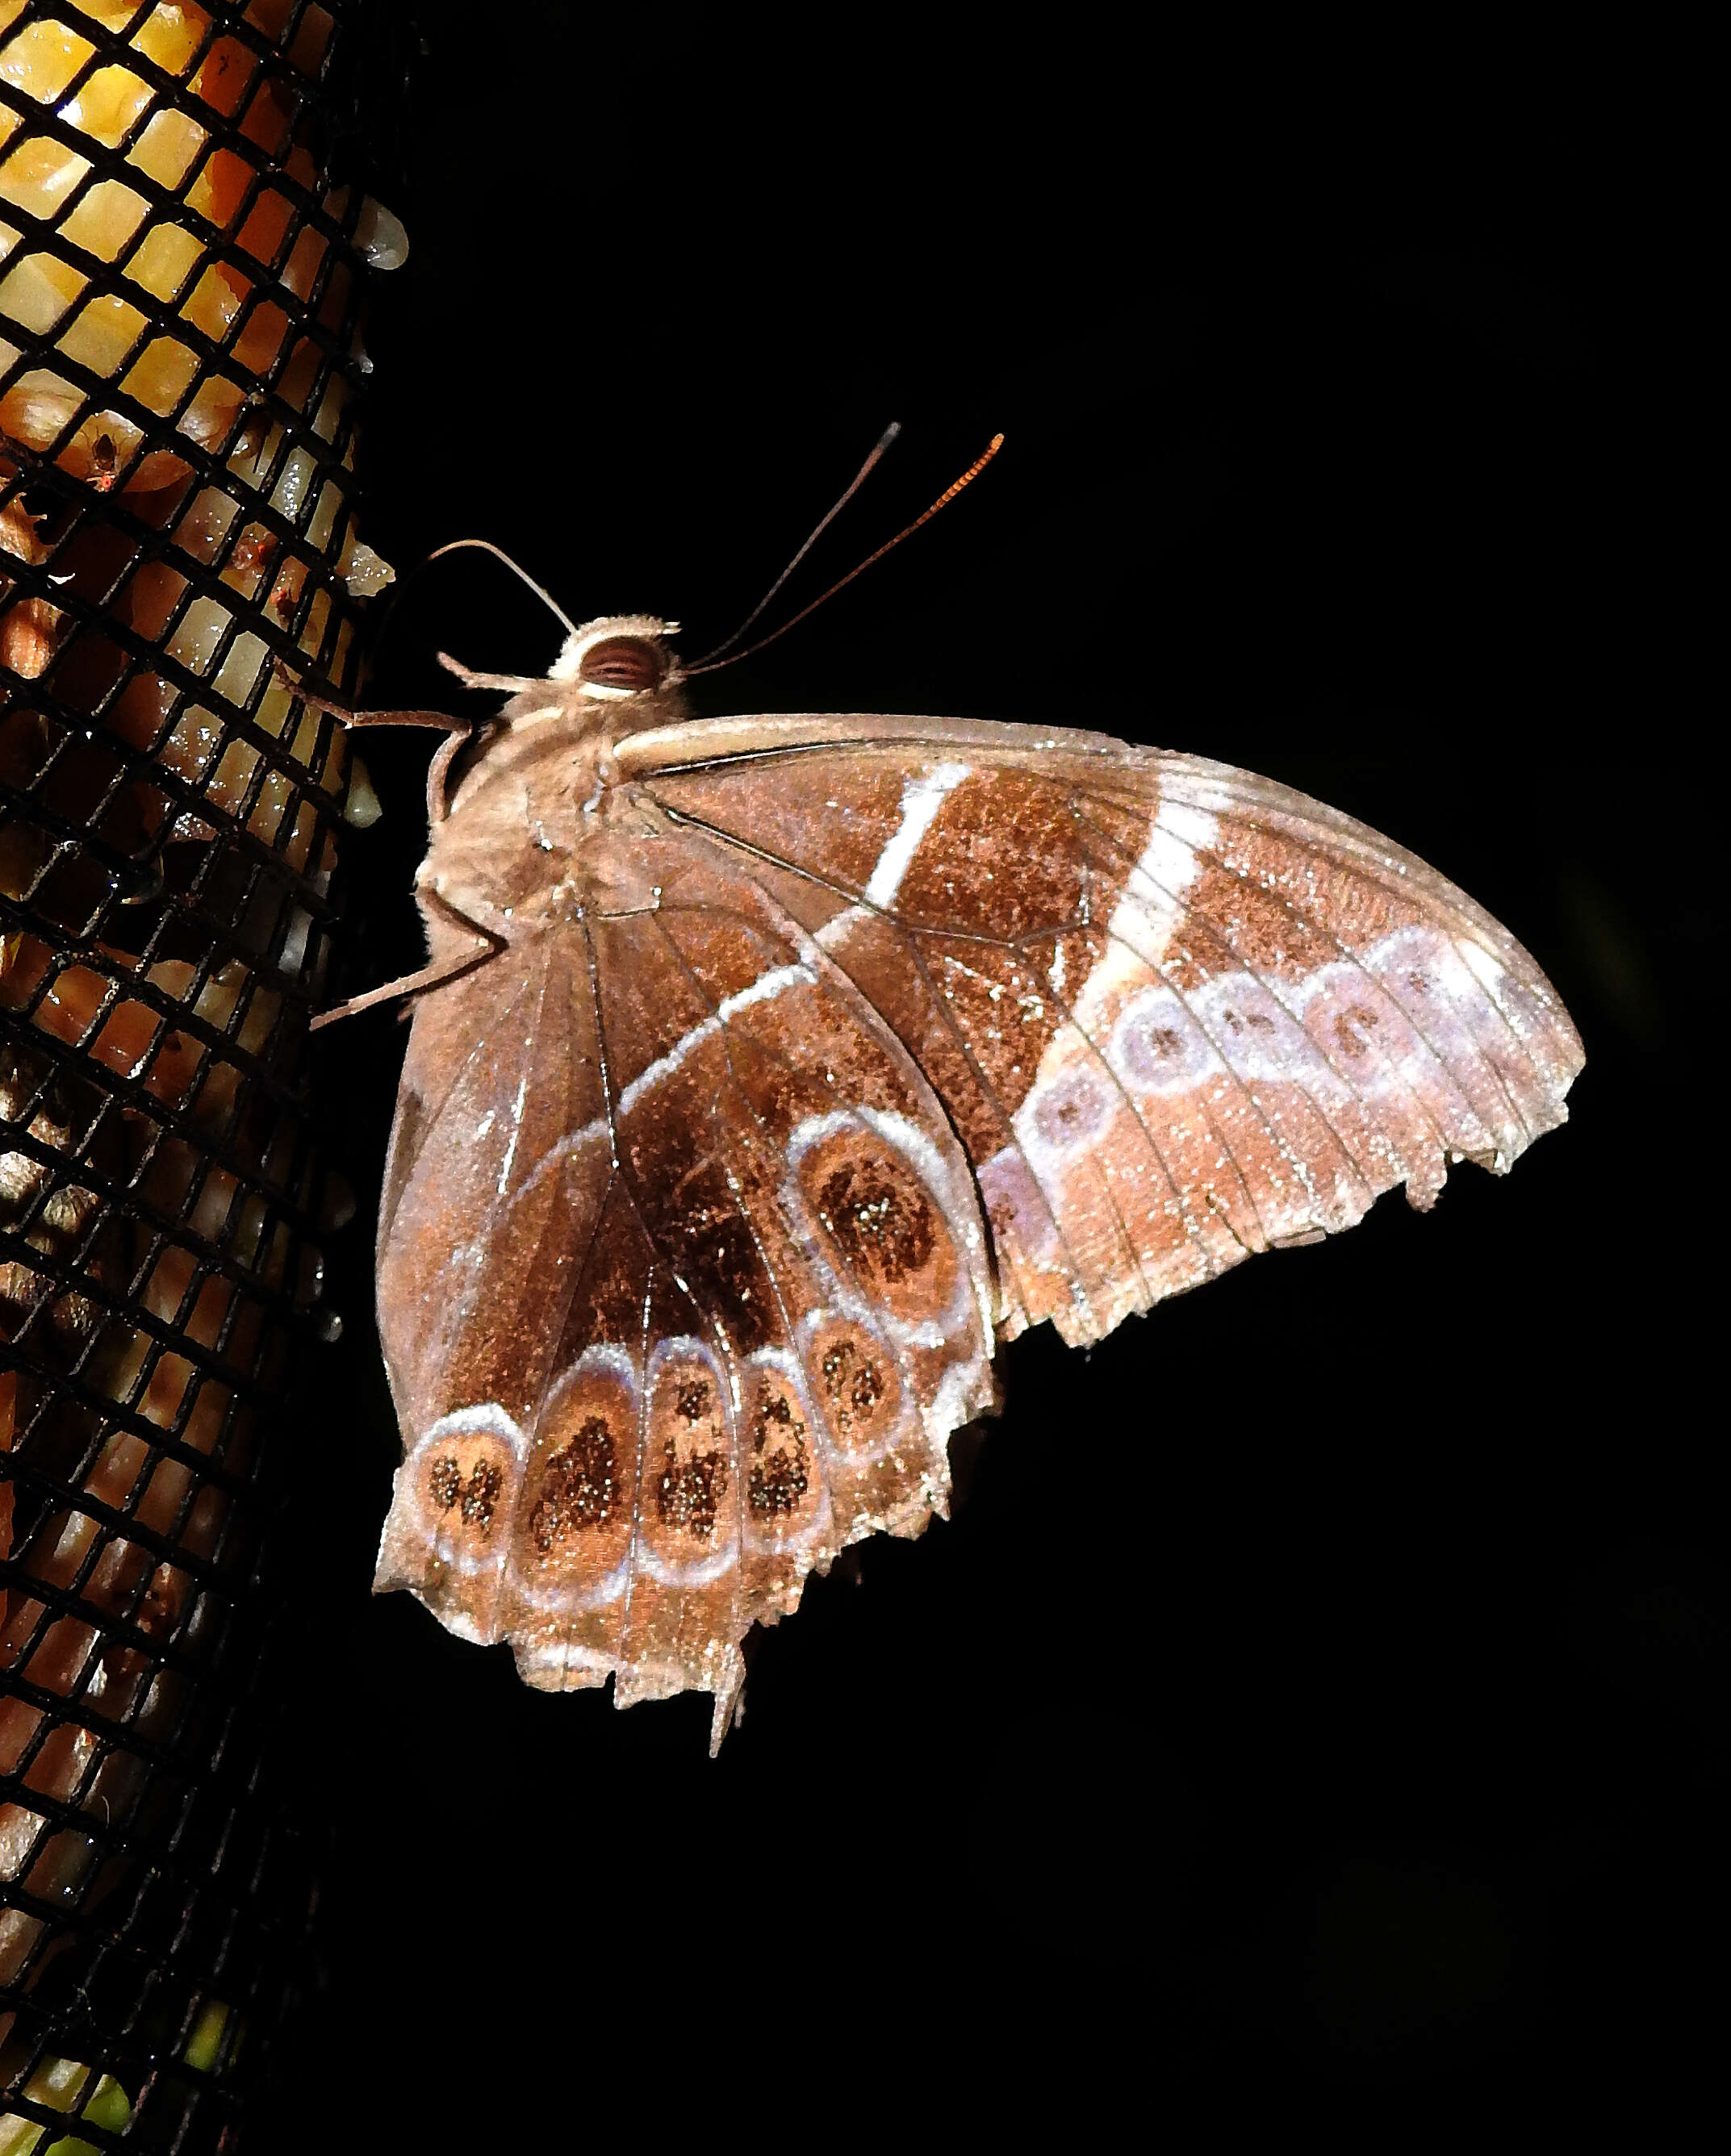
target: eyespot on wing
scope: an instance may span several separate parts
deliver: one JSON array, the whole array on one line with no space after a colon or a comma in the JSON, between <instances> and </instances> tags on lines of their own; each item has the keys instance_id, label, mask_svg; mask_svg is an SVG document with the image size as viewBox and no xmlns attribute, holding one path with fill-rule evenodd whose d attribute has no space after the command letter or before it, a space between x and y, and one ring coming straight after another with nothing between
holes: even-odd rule
<instances>
[{"instance_id":1,"label":"eyespot on wing","mask_svg":"<svg viewBox=\"0 0 1731 2156\"><path fill-rule=\"evenodd\" d=\"M677 1570L696 1564L706 1573L717 1559L725 1559L735 1545L736 1497L727 1383L713 1351L694 1337L663 1342L657 1349L649 1379L642 1492L639 1507L639 1536L653 1563Z\"/></svg>"},{"instance_id":2,"label":"eyespot on wing","mask_svg":"<svg viewBox=\"0 0 1731 2156\"><path fill-rule=\"evenodd\" d=\"M961 1258L935 1199L910 1163L872 1130L851 1126L819 1137L801 1153L796 1172L800 1191L840 1261L840 1275L905 1324L941 1319L950 1310L963 1270Z\"/></svg>"},{"instance_id":3,"label":"eyespot on wing","mask_svg":"<svg viewBox=\"0 0 1731 2156\"><path fill-rule=\"evenodd\" d=\"M500 1590L520 1484L524 1440L515 1421L495 1403L455 1411L435 1421L398 1471L391 1508L384 1526L374 1581L375 1590L408 1586L459 1635L489 1643L500 1636Z\"/></svg>"},{"instance_id":4,"label":"eyespot on wing","mask_svg":"<svg viewBox=\"0 0 1731 2156\"><path fill-rule=\"evenodd\" d=\"M625 1590L638 1461L639 1404L629 1358L621 1348L593 1346L550 1393L524 1474L514 1528L511 1574L515 1589L537 1607L593 1608L615 1601Z\"/></svg>"},{"instance_id":5,"label":"eyespot on wing","mask_svg":"<svg viewBox=\"0 0 1731 2156\"><path fill-rule=\"evenodd\" d=\"M901 1427L903 1401L903 1382L888 1345L858 1318L840 1315L822 1317L812 1328L804 1348L805 1364L813 1388L835 1446L845 1456L868 1457Z\"/></svg>"}]
</instances>

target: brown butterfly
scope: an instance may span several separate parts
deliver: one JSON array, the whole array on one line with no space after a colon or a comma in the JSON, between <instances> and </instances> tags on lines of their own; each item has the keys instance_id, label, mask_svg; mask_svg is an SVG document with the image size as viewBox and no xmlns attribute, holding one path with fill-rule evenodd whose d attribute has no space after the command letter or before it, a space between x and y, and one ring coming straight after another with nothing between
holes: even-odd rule
<instances>
[{"instance_id":1,"label":"brown butterfly","mask_svg":"<svg viewBox=\"0 0 1731 2156\"><path fill-rule=\"evenodd\" d=\"M950 1435L995 1404L994 1347L1045 1318L1076 1344L1259 1252L1351 1226L1392 1185L1425 1208L1463 1157L1501 1172L1565 1112L1583 1050L1554 989L1508 932L1425 865L1347 817L1239 769L1061 728L866 715L687 719L665 624L628 616L577 629L546 680L459 674L512 696L471 741L462 721L422 714L344 715L452 728L429 777L431 844L415 884L432 947L426 969L345 1007L417 993L378 1226L378 1320L404 1443L374 1584L408 1588L460 1636L511 1645L521 1676L549 1690L615 1683L616 1704L706 1689L718 1744L740 1692L747 1630L794 1609L808 1575L868 1533L917 1534L947 1502Z\"/></svg>"}]
</instances>

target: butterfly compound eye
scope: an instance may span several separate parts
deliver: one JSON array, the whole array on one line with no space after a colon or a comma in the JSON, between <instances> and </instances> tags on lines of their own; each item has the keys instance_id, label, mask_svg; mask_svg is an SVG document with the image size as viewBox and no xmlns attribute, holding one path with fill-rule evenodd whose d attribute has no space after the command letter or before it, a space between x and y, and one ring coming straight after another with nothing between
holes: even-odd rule
<instances>
[{"instance_id":1,"label":"butterfly compound eye","mask_svg":"<svg viewBox=\"0 0 1731 2156\"><path fill-rule=\"evenodd\" d=\"M652 644L639 639L623 636L600 639L584 652L578 668L578 679L585 684L629 692L651 691L660 685L664 670L661 655Z\"/></svg>"}]
</instances>

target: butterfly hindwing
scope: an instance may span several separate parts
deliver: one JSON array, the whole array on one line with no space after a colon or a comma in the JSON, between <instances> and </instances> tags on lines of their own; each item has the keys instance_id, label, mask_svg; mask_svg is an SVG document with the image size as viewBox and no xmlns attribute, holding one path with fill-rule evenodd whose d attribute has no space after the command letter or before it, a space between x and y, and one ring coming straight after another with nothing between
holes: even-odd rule
<instances>
[{"instance_id":1,"label":"butterfly hindwing","mask_svg":"<svg viewBox=\"0 0 1731 2156\"><path fill-rule=\"evenodd\" d=\"M846 974L752 877L737 877L709 842L681 834L646 844L658 903L538 929L519 945L527 987L475 1024L466 1056L409 1054L381 1250L381 1322L407 1427L423 1432L400 1470L378 1584L408 1585L466 1636L510 1640L527 1680L553 1689L617 1678L620 1702L695 1687L715 1692L722 1722L737 1688L744 1631L795 1607L805 1578L865 1532L916 1531L946 1498L948 1435L992 1403L989 1241L966 1157L918 1065ZM457 1235L451 1193L493 1224L483 1238ZM501 1111L518 1139L508 1164L494 1136Z\"/></svg>"}]
</instances>

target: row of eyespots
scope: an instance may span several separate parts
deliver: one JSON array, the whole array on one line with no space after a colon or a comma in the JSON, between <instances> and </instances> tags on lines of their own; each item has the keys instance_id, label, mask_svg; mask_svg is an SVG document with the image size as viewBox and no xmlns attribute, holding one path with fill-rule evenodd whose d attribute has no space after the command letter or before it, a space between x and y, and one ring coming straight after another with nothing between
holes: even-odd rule
<instances>
[{"instance_id":1,"label":"row of eyespots","mask_svg":"<svg viewBox=\"0 0 1731 2156\"><path fill-rule=\"evenodd\" d=\"M1472 977L1448 938L1429 927L1400 929L1352 960L1324 965L1277 996L1256 975L1237 971L1201 983L1184 993L1154 982L1128 998L1113 1023L1099 1065L1082 1055L1064 1058L1030 1091L1023 1113L1038 1144L1056 1155L1080 1152L1099 1141L1117 1108L1119 1084L1136 1100L1185 1093L1230 1074L1241 1083L1297 1083L1325 1103L1344 1091L1368 1101L1440 1089L1451 1101L1477 1070L1483 1029L1498 1048L1502 1024L1494 998ZM1474 1150L1485 1138L1458 1103L1456 1118ZM1423 1034L1415 1032L1407 1001L1422 1012Z\"/></svg>"},{"instance_id":2,"label":"row of eyespots","mask_svg":"<svg viewBox=\"0 0 1731 2156\"><path fill-rule=\"evenodd\" d=\"M442 1554L461 1570L483 1564L520 1512L519 1563L557 1570L573 1558L586 1571L616 1562L630 1542L638 1418L634 1387L613 1369L581 1370L553 1396L532 1446L511 1427L475 1426L484 1409L447 1419L471 1426L437 1432L422 1446L416 1476L423 1515ZM823 1475L810 1424L814 1396L831 1441L843 1458L868 1455L901 1423L903 1382L889 1348L858 1319L821 1317L809 1335L803 1373L762 1358L744 1372L744 1499L748 1512L766 1526L794 1520L819 1489ZM726 1391L711 1350L693 1341L656 1358L645 1422L645 1483L638 1530L668 1558L726 1541L733 1514L733 1469ZM519 1450L526 1451L527 1502L517 1505Z\"/></svg>"}]
</instances>

